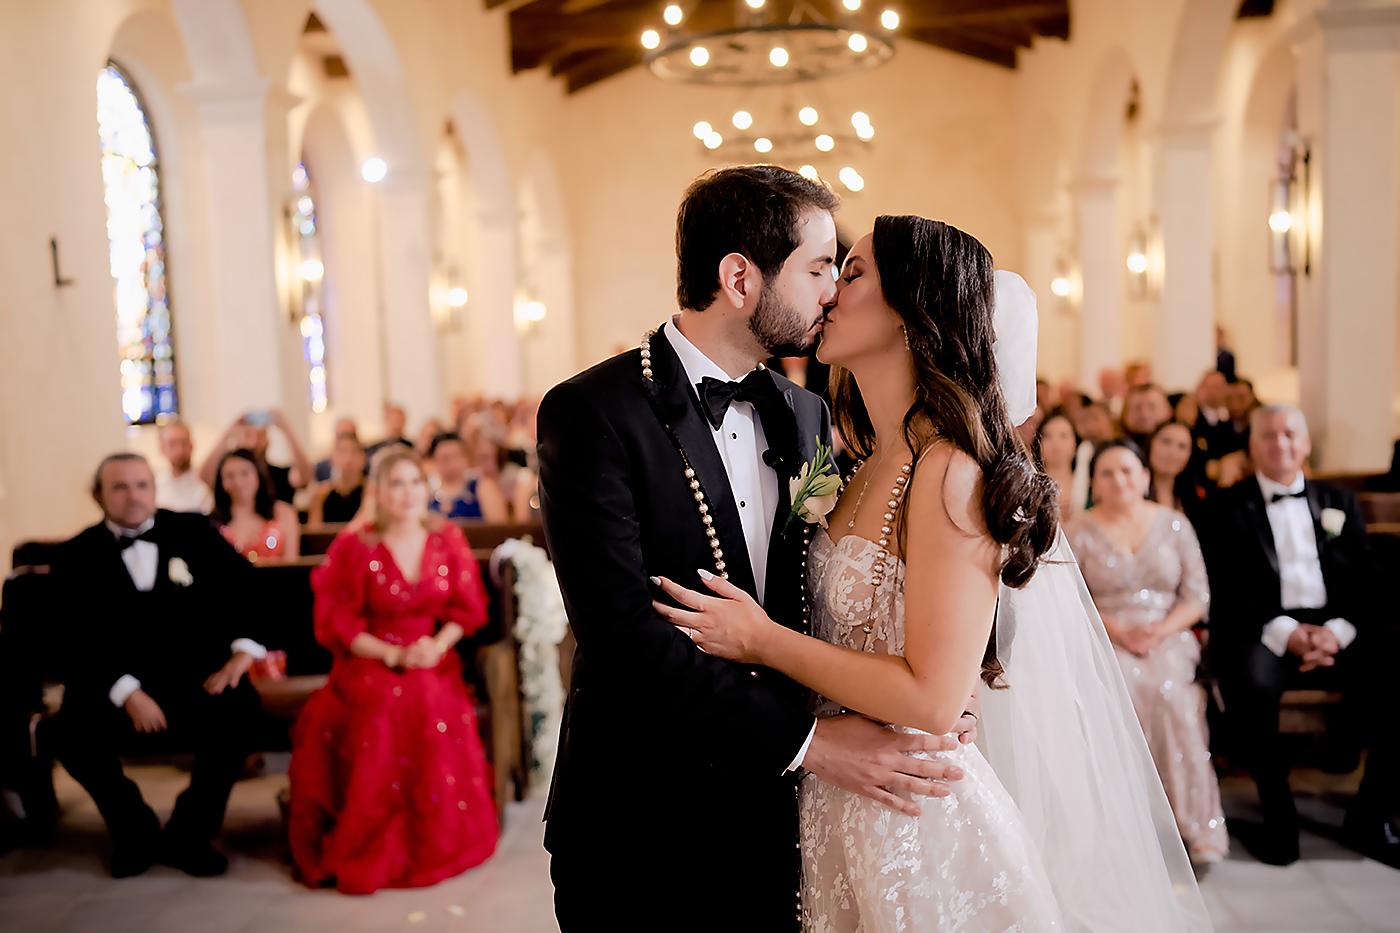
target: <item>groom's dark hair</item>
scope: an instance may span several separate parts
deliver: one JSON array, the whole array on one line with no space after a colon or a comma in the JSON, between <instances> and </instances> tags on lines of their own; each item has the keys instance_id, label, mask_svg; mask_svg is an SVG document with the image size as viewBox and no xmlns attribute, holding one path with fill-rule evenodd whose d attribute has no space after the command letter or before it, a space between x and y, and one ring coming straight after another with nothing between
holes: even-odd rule
<instances>
[{"instance_id":1,"label":"groom's dark hair","mask_svg":"<svg viewBox=\"0 0 1400 933\"><path fill-rule=\"evenodd\" d=\"M800 243L798 223L803 214L812 209L835 211L840 200L827 186L775 165L749 165L710 171L693 182L684 195L677 216L678 303L682 309L703 310L713 302L719 290L718 265L730 253L742 254L757 265L766 282L775 277Z\"/></svg>"}]
</instances>

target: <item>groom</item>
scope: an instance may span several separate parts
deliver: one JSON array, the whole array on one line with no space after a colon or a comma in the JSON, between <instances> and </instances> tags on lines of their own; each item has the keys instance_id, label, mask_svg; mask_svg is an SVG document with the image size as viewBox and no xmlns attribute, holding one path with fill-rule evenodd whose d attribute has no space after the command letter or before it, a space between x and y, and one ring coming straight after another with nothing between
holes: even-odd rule
<instances>
[{"instance_id":1,"label":"groom","mask_svg":"<svg viewBox=\"0 0 1400 933\"><path fill-rule=\"evenodd\" d=\"M789 482L830 438L830 417L822 400L759 364L762 358L803 354L820 333L824 307L835 299L836 197L826 188L779 167L759 165L718 170L695 181L682 200L677 225L679 313L631 350L562 383L545 396L537 418L544 527L578 646L546 818L557 919L563 932L599 930L793 930L800 924L796 773L800 767L855 793L947 794L939 782L960 777L956 769L905 754L949 747L944 737L900 735L855 715L815 721L804 689L772 670L750 668L708 656L653 610L651 577L664 576L700 589L697 570L720 572L754 596L776 621L803 631L806 624L805 551L800 521L786 533Z\"/></svg>"}]
</instances>

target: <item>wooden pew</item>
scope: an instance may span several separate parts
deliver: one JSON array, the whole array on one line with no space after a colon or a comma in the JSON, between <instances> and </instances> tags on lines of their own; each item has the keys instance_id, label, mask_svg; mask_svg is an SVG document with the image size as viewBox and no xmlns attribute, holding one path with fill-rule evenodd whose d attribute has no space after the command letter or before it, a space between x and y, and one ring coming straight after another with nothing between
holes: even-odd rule
<instances>
[{"instance_id":1,"label":"wooden pew","mask_svg":"<svg viewBox=\"0 0 1400 933\"><path fill-rule=\"evenodd\" d=\"M528 538L542 546L545 540L540 524L493 524L460 521L478 560L482 562L481 574L493 599L493 616L484 632L486 640L476 646L475 657L464 659L473 664L486 693L480 724L496 777L498 816L503 818L509 783L513 785L513 797L522 800L527 790L527 771L522 754L522 710L516 641L512 637L516 608L513 580L497 592L486 564L495 548L511 537ZM278 635L278 646L287 652L287 679L255 681L266 713L289 728L308 696L325 683L331 656L314 641L310 573L324 561L324 551L343 526L326 526L310 530L321 553L308 553L294 560L264 562L255 566L256 579L267 589L266 604L279 614L271 622ZM12 578L23 577L24 587L8 588L6 592L23 591L24 606L7 606L6 624L19 624L29 633L40 633L47 619L46 608L55 602L44 588L59 540L24 541L14 548ZM42 639L8 639L4 644L39 644ZM37 671L43 670L48 659L36 658L30 664Z\"/></svg>"}]
</instances>

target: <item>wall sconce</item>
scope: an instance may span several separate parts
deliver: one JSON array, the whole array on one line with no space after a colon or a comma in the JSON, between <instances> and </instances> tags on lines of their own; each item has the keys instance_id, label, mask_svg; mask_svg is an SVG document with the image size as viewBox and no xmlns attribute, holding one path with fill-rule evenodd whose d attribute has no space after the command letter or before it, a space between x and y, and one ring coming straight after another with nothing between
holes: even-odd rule
<instances>
[{"instance_id":1,"label":"wall sconce","mask_svg":"<svg viewBox=\"0 0 1400 933\"><path fill-rule=\"evenodd\" d=\"M1067 312L1071 310L1073 302L1072 297L1075 293L1076 276L1071 263L1062 253L1054 262L1054 273L1050 283L1050 290L1057 300L1056 303L1060 310Z\"/></svg>"},{"instance_id":2,"label":"wall sconce","mask_svg":"<svg viewBox=\"0 0 1400 933\"><path fill-rule=\"evenodd\" d=\"M1277 274L1296 274L1300 272L1305 276L1311 276L1311 245L1307 222L1310 193L1310 147L1306 140L1296 137L1289 141L1287 152L1280 159L1278 176L1270 182L1270 213L1268 217L1270 236L1270 269Z\"/></svg>"},{"instance_id":3,"label":"wall sconce","mask_svg":"<svg viewBox=\"0 0 1400 933\"><path fill-rule=\"evenodd\" d=\"M547 306L541 301L522 296L515 302L514 315L517 331L523 336L532 336L547 316Z\"/></svg>"},{"instance_id":4,"label":"wall sconce","mask_svg":"<svg viewBox=\"0 0 1400 933\"><path fill-rule=\"evenodd\" d=\"M1146 234L1142 226L1138 224L1129 238L1126 266L1129 273L1130 291L1136 297L1145 297L1148 291L1147 284L1147 274L1149 269L1148 246Z\"/></svg>"}]
</instances>

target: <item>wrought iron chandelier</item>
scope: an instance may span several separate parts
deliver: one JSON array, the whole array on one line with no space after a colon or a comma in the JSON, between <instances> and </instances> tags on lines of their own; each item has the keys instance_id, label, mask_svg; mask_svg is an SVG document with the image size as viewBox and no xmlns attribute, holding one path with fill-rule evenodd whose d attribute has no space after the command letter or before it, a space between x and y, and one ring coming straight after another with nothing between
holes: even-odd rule
<instances>
[{"instance_id":1,"label":"wrought iron chandelier","mask_svg":"<svg viewBox=\"0 0 1400 933\"><path fill-rule=\"evenodd\" d=\"M704 149L730 161L750 161L757 158L794 165L808 178L820 178L819 165L838 177L848 190L860 191L865 182L852 162L869 147L876 131L868 114L859 110L847 116L829 103L816 82L870 70L890 61L895 52L894 35L901 23L898 10L887 8L877 13L862 0L831 0L820 8L811 0L735 0L734 4L693 1L688 4L670 2L662 9L663 28L648 28L640 36L649 69L664 81L744 88L727 119L697 121L691 129Z\"/></svg>"}]
</instances>

